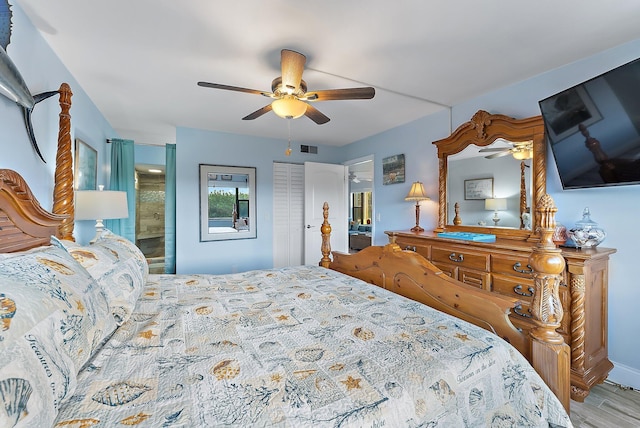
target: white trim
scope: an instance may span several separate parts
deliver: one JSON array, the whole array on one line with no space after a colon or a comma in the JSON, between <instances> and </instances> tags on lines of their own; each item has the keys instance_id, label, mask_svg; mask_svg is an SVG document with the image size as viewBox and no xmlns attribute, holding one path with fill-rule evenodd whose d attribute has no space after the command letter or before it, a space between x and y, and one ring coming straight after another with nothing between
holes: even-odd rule
<instances>
[{"instance_id":1,"label":"white trim","mask_svg":"<svg viewBox=\"0 0 640 428\"><path fill-rule=\"evenodd\" d=\"M623 386L628 386L640 391L640 370L618 363L612 361L614 367L610 373L607 379L612 382L619 384Z\"/></svg>"}]
</instances>

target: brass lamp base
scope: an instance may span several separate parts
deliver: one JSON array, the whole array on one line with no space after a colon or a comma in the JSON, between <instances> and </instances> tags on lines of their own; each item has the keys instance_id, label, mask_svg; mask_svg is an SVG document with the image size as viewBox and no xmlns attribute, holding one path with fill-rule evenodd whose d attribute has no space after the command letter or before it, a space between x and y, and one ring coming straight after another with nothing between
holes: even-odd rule
<instances>
[{"instance_id":1,"label":"brass lamp base","mask_svg":"<svg viewBox=\"0 0 640 428\"><path fill-rule=\"evenodd\" d=\"M413 228L409 229L413 232L421 232L425 230L421 227L419 225L420 208L419 201L416 201L416 224Z\"/></svg>"}]
</instances>

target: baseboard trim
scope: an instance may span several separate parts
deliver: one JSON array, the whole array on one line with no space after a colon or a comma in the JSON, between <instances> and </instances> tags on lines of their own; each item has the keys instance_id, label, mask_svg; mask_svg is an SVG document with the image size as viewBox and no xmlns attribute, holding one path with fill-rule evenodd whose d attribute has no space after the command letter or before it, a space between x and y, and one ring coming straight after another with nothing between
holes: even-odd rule
<instances>
[{"instance_id":1,"label":"baseboard trim","mask_svg":"<svg viewBox=\"0 0 640 428\"><path fill-rule=\"evenodd\" d=\"M640 390L640 370L618 363L612 361L614 367L609 374L607 380L625 386L631 387L636 390Z\"/></svg>"}]
</instances>

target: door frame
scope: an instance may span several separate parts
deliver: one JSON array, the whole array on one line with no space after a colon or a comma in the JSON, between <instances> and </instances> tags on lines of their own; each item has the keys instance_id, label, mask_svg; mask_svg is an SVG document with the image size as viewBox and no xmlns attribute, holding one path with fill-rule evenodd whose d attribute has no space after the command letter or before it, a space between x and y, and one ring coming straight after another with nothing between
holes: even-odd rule
<instances>
[{"instance_id":1,"label":"door frame","mask_svg":"<svg viewBox=\"0 0 640 428\"><path fill-rule=\"evenodd\" d=\"M357 164L368 161L371 161L372 165L371 197L372 201L371 230L372 241L370 244L375 245L374 239L375 235L376 222L375 193L375 155L371 154L365 156L346 161L342 164L348 167ZM350 182L347 190L348 195L347 196L350 201Z\"/></svg>"}]
</instances>

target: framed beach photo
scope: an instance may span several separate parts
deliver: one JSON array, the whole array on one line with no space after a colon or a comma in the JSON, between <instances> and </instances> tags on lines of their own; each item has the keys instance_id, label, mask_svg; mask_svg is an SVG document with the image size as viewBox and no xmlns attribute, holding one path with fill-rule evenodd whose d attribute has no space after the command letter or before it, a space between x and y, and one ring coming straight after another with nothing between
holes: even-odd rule
<instances>
[{"instance_id":1,"label":"framed beach photo","mask_svg":"<svg viewBox=\"0 0 640 428\"><path fill-rule=\"evenodd\" d=\"M403 183L405 180L405 158L403 153L398 155L390 156L382 159L383 177L383 185L399 183Z\"/></svg>"},{"instance_id":2,"label":"framed beach photo","mask_svg":"<svg viewBox=\"0 0 640 428\"><path fill-rule=\"evenodd\" d=\"M80 139L76 137L75 142L74 175L75 187L76 190L97 190L97 151Z\"/></svg>"}]
</instances>

